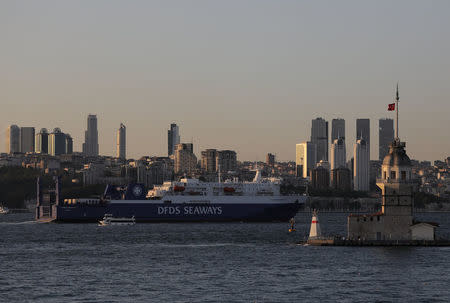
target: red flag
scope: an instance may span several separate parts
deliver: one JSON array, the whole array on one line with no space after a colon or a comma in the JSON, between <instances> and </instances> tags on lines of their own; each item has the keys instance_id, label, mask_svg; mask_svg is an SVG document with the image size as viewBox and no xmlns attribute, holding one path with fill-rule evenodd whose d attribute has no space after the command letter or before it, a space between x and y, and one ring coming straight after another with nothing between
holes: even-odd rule
<instances>
[{"instance_id":1,"label":"red flag","mask_svg":"<svg viewBox=\"0 0 450 303\"><path fill-rule=\"evenodd\" d=\"M388 111L394 111L395 109L395 103L391 103L393 104L388 104Z\"/></svg>"}]
</instances>

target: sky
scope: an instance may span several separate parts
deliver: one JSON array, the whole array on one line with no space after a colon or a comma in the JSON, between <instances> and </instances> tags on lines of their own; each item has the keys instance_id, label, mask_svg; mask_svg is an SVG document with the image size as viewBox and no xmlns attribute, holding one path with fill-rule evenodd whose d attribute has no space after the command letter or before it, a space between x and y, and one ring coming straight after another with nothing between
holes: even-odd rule
<instances>
[{"instance_id":1,"label":"sky","mask_svg":"<svg viewBox=\"0 0 450 303\"><path fill-rule=\"evenodd\" d=\"M330 122L334 118L344 118L346 122L347 157L352 157L356 118L371 118L371 158L378 159L378 118L395 118L386 106L393 101L397 81L400 88L400 138L407 143L407 152L411 158L422 160L444 159L450 155L450 1L267 1L263 0L191 1L123 1L107 0L85 1L38 1L2 0L0 7L0 151L5 151L5 130L11 124L51 129L59 127L74 138L74 151L81 151L88 113L98 114L100 154L115 155L116 131L122 121L127 127L127 156L137 158L144 155L167 155L167 130L172 121L180 125L181 142L193 142L197 156L206 148L237 150L239 160L263 160L268 152L276 154L278 160L295 160L295 144L310 139L311 119L322 117Z\"/></svg>"}]
</instances>

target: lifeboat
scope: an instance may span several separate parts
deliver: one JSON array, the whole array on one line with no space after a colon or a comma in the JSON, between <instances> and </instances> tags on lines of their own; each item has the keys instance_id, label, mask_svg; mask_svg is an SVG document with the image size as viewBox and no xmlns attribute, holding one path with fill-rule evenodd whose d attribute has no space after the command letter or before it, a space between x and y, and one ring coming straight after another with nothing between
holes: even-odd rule
<instances>
[{"instance_id":1,"label":"lifeboat","mask_svg":"<svg viewBox=\"0 0 450 303\"><path fill-rule=\"evenodd\" d=\"M234 193L235 191L236 190L232 187L224 187L224 189L223 189L225 193Z\"/></svg>"},{"instance_id":2,"label":"lifeboat","mask_svg":"<svg viewBox=\"0 0 450 303\"><path fill-rule=\"evenodd\" d=\"M176 192L183 192L185 189L185 187L181 186L174 186L173 190Z\"/></svg>"}]
</instances>

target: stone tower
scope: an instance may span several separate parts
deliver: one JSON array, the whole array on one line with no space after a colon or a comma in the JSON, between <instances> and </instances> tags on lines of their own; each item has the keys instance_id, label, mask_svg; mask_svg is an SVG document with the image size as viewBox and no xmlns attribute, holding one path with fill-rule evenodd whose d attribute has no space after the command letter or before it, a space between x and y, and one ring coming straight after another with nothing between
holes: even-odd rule
<instances>
[{"instance_id":1,"label":"stone tower","mask_svg":"<svg viewBox=\"0 0 450 303\"><path fill-rule=\"evenodd\" d=\"M415 184L411 178L411 162L405 151L405 143L397 139L390 145L389 154L384 158L382 166L382 178L377 181L377 185L382 191L382 208L380 212L374 214L360 215L350 215L348 219L348 236L350 239L373 240L412 240L411 231L413 224L413 195Z\"/></svg>"},{"instance_id":2,"label":"stone tower","mask_svg":"<svg viewBox=\"0 0 450 303\"><path fill-rule=\"evenodd\" d=\"M380 237L390 239L411 239L410 228L413 223L413 194L415 186L411 179L411 162L405 151L405 143L397 139L390 145L389 153L384 158L382 166L382 178L377 181L377 185L382 191L382 213L384 216L384 231Z\"/></svg>"}]
</instances>

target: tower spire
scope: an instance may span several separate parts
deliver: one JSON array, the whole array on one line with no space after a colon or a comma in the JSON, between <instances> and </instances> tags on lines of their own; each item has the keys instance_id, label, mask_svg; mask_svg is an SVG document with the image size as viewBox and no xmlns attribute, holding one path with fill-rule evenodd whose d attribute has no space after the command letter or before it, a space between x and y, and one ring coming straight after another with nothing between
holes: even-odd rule
<instances>
[{"instance_id":1,"label":"tower spire","mask_svg":"<svg viewBox=\"0 0 450 303\"><path fill-rule=\"evenodd\" d=\"M399 103L399 92L398 83L397 81L396 94L396 139L399 140Z\"/></svg>"}]
</instances>

